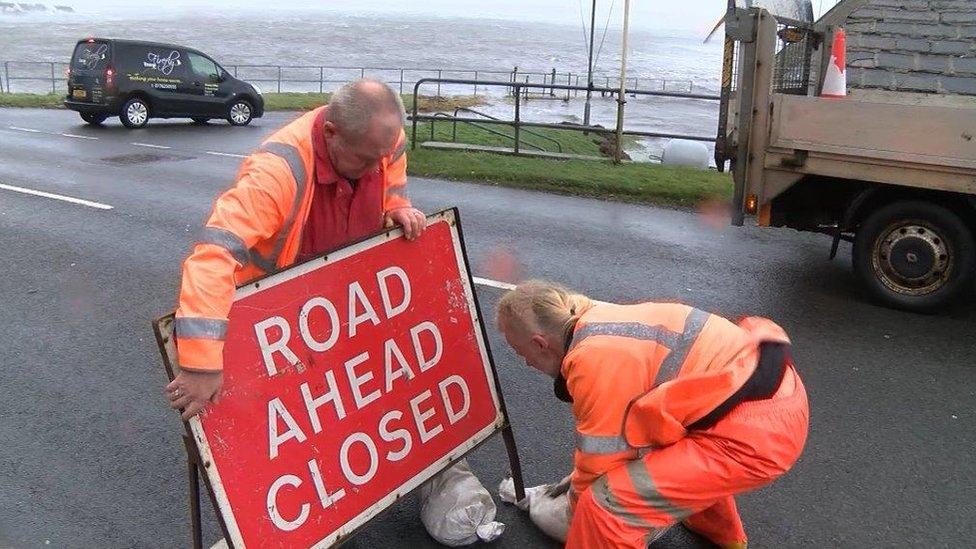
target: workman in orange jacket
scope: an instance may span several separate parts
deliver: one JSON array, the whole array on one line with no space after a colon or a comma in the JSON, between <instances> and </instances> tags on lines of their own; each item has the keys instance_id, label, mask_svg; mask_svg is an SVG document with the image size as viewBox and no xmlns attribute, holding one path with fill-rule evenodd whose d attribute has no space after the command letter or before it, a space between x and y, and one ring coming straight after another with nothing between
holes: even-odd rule
<instances>
[{"instance_id":1,"label":"workman in orange jacket","mask_svg":"<svg viewBox=\"0 0 976 549\"><path fill-rule=\"evenodd\" d=\"M528 281L502 297L498 307L498 327L514 350L532 367L555 378L556 396L571 402L576 421L574 469L567 481L574 510L566 546L570 548L643 548L678 521L724 548L745 548L747 538L732 495L762 487L787 472L799 457L806 441L809 415L806 393L792 363L789 340L782 329L767 319L747 318L737 324L686 305L666 303L623 305L598 303L547 281Z\"/></svg>"},{"instance_id":2,"label":"workman in orange jacket","mask_svg":"<svg viewBox=\"0 0 976 549\"><path fill-rule=\"evenodd\" d=\"M324 253L383 228L384 224L401 224L408 240L414 240L423 232L426 222L424 214L411 206L406 193L406 141L403 125L404 110L399 96L383 82L365 79L344 85L332 97L329 104L305 114L275 133L242 162L234 187L217 198L201 238L183 264L181 288L174 326L180 374L165 388L172 408L182 409L185 421L203 410L209 401L216 401L222 382L223 344L235 287L261 276Z\"/></svg>"}]
</instances>

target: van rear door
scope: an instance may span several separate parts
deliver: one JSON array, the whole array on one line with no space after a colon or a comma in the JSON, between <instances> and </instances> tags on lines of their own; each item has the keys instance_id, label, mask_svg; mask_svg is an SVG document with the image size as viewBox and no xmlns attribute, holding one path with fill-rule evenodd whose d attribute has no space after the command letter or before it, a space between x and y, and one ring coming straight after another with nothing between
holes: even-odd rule
<instances>
[{"instance_id":1,"label":"van rear door","mask_svg":"<svg viewBox=\"0 0 976 549\"><path fill-rule=\"evenodd\" d=\"M106 40L96 40L90 39L78 42L72 57L68 82L69 99L73 101L100 104L105 102L106 88L114 77L114 72L111 65L112 55L112 43Z\"/></svg>"}]
</instances>

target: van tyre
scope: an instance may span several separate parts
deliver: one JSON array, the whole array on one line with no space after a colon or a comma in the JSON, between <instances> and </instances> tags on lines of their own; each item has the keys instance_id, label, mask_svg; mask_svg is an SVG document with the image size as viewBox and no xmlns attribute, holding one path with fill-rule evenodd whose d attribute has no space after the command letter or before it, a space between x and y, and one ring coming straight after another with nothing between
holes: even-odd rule
<instances>
[{"instance_id":1,"label":"van tyre","mask_svg":"<svg viewBox=\"0 0 976 549\"><path fill-rule=\"evenodd\" d=\"M148 124L149 116L149 106L144 100L138 97L134 97L126 101L122 108L120 115L120 120L124 126L131 129L142 128Z\"/></svg>"},{"instance_id":2,"label":"van tyre","mask_svg":"<svg viewBox=\"0 0 976 549\"><path fill-rule=\"evenodd\" d=\"M246 126L252 121L253 107L249 101L243 99L239 99L230 103L227 114L227 119L229 123L235 126Z\"/></svg>"},{"instance_id":3,"label":"van tyre","mask_svg":"<svg viewBox=\"0 0 976 549\"><path fill-rule=\"evenodd\" d=\"M972 289L976 270L976 244L973 233L956 213L942 206L922 201L899 201L880 208L865 219L858 230L853 247L853 264L855 272L874 297L889 306L910 311L930 313L943 309L967 291Z\"/></svg>"},{"instance_id":4,"label":"van tyre","mask_svg":"<svg viewBox=\"0 0 976 549\"><path fill-rule=\"evenodd\" d=\"M90 113L80 113L81 118L87 123L94 126L99 126L107 119L107 115L102 114Z\"/></svg>"}]
</instances>

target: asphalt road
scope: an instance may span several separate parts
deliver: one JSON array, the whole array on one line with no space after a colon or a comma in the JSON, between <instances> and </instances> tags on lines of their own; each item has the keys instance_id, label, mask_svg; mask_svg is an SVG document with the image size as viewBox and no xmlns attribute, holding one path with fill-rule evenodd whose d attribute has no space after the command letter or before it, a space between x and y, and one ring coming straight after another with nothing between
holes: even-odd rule
<instances>
[{"instance_id":1,"label":"asphalt road","mask_svg":"<svg viewBox=\"0 0 976 549\"><path fill-rule=\"evenodd\" d=\"M125 130L114 120L103 128L87 128L73 112L0 109L0 184L60 194L113 207L108 210L0 188L0 297L4 320L0 333L0 547L188 547L189 541L181 423L161 397L165 380L149 321L174 307L181 263L216 194L231 183L240 158L293 115L274 113L243 129L220 123L200 127L185 121L153 121L146 130ZM770 317L784 326L793 338L797 363L810 395L812 422L806 452L793 471L774 485L742 497L739 505L754 547L959 547L976 537L976 313L971 299L941 316L921 316L880 308L862 296L846 259L829 262L825 237L757 228L710 228L693 213L459 183L412 179L414 204L428 212L458 205L475 276L511 281L528 276L554 278L606 301L677 300L732 317L750 313ZM488 331L529 485L554 481L570 469L573 424L569 410L550 396L550 383L521 365L494 330ZM411 497L367 526L348 547L435 547L417 518L417 503ZM499 517L509 528L494 547L552 547L523 515L500 503ZM508 467L500 436L472 453L471 464L492 493ZM679 529L655 546L696 547L702 544ZM489 318L501 290L479 286L480 301ZM208 542L219 538L211 511L204 512Z\"/></svg>"}]
</instances>

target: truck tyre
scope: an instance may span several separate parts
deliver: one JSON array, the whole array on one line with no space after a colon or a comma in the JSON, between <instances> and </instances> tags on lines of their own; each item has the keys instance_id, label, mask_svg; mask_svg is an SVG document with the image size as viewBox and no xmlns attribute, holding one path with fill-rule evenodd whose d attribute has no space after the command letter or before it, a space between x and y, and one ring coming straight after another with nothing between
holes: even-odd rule
<instances>
[{"instance_id":1,"label":"truck tyre","mask_svg":"<svg viewBox=\"0 0 976 549\"><path fill-rule=\"evenodd\" d=\"M99 126L106 120L107 116L103 114L89 113L80 113L81 118L87 123L94 126Z\"/></svg>"},{"instance_id":2,"label":"truck tyre","mask_svg":"<svg viewBox=\"0 0 976 549\"><path fill-rule=\"evenodd\" d=\"M124 103L120 115L120 119L124 126L131 129L142 128L146 126L148 122L150 114L149 106L141 97L133 97Z\"/></svg>"},{"instance_id":3,"label":"truck tyre","mask_svg":"<svg viewBox=\"0 0 976 549\"><path fill-rule=\"evenodd\" d=\"M235 99L228 107L226 118L231 125L238 126L246 126L251 122L253 110L251 103L249 101L242 99Z\"/></svg>"},{"instance_id":4,"label":"truck tyre","mask_svg":"<svg viewBox=\"0 0 976 549\"><path fill-rule=\"evenodd\" d=\"M944 308L972 287L976 268L976 246L972 232L956 213L942 206L922 201L900 201L889 204L870 214L863 222L857 232L853 248L853 265L856 273L874 297L889 306L909 311L931 313Z\"/></svg>"}]
</instances>

